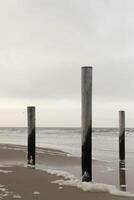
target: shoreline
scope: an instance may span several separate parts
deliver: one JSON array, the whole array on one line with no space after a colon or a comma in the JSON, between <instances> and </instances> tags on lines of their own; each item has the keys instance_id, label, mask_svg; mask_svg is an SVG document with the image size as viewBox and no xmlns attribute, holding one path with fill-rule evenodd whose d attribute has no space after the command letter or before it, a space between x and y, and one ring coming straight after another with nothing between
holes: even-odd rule
<instances>
[{"instance_id":1,"label":"shoreline","mask_svg":"<svg viewBox=\"0 0 134 200\"><path fill-rule=\"evenodd\" d=\"M3 189L8 192L4 194L4 199L12 199L13 195L20 195L22 199L27 199L32 200L34 195L38 195L37 199L43 199L45 196L45 190L44 185L47 184L48 199L52 199L51 193L56 192L57 196L53 196L54 199L66 199L65 195L66 196L72 195L78 200L84 197L85 200L90 198L94 200L103 199L108 199L112 200L113 199L122 200L133 199L133 197L125 197L124 194L128 195L130 194L120 192L116 190L115 195L110 195L110 190L111 186L109 185L99 183L96 185L93 183L87 185L85 184L88 192L81 191L83 186L80 179L69 179L71 172L75 171L79 169L80 171L80 158L74 157L68 157L66 153L61 151L50 149L41 148L37 148L37 157L36 161L37 165L36 164L35 170L25 166L27 165L26 160L26 146L20 145L0 144L0 173L1 179L0 184L5 185ZM27 195L26 181L29 186L29 191L31 196ZM94 160L94 165L99 166L100 168L101 164ZM7 193L11 191L15 192L11 194ZM2 188L0 187L1 195L2 193ZM114 196L118 194L123 196ZM69 173L65 173L66 170ZM75 183L71 181L75 181Z\"/></svg>"}]
</instances>

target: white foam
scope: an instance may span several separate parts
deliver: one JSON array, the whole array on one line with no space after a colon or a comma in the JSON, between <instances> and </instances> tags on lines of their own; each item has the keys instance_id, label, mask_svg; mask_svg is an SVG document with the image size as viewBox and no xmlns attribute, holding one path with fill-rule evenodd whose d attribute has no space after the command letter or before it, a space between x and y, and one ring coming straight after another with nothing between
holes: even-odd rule
<instances>
[{"instance_id":1,"label":"white foam","mask_svg":"<svg viewBox=\"0 0 134 200\"><path fill-rule=\"evenodd\" d=\"M110 167L109 168L108 166L107 171L112 172L110 171L114 171L114 169Z\"/></svg>"},{"instance_id":2,"label":"white foam","mask_svg":"<svg viewBox=\"0 0 134 200\"><path fill-rule=\"evenodd\" d=\"M6 190L6 188L0 188L0 191L5 192Z\"/></svg>"},{"instance_id":3,"label":"white foam","mask_svg":"<svg viewBox=\"0 0 134 200\"><path fill-rule=\"evenodd\" d=\"M61 179L61 180L52 181L52 183L59 184L61 186L68 186L77 187L77 188L87 192L87 191L90 192L104 192L109 193L113 195L124 196L130 197L134 197L134 195L129 193L130 192L125 192L117 190L117 188L115 186L111 185L109 185L101 183L94 183L86 182L82 182L79 180L78 179L66 180Z\"/></svg>"},{"instance_id":4,"label":"white foam","mask_svg":"<svg viewBox=\"0 0 134 200\"><path fill-rule=\"evenodd\" d=\"M1 185L0 183L0 188L5 186L6 185Z\"/></svg>"},{"instance_id":5,"label":"white foam","mask_svg":"<svg viewBox=\"0 0 134 200\"><path fill-rule=\"evenodd\" d=\"M13 193L11 192L10 192L6 189L4 185L0 185L0 199L2 199L7 196L10 196L8 195Z\"/></svg>"},{"instance_id":6,"label":"white foam","mask_svg":"<svg viewBox=\"0 0 134 200\"><path fill-rule=\"evenodd\" d=\"M60 176L65 178L66 179L71 179L71 180L76 178L76 177L68 172L67 172L60 170L44 169L42 170L52 175L55 175L59 177Z\"/></svg>"},{"instance_id":7,"label":"white foam","mask_svg":"<svg viewBox=\"0 0 134 200\"><path fill-rule=\"evenodd\" d=\"M121 196L134 197L134 194L128 193L130 192L119 191L115 186L101 183L82 182L82 181L78 179L73 175L67 172L59 170L44 169L42 170L50 174L63 177L64 179L53 181L52 182L52 183L59 184L61 188L61 186L71 186L76 187L84 191L95 192L106 192L113 195Z\"/></svg>"},{"instance_id":8,"label":"white foam","mask_svg":"<svg viewBox=\"0 0 134 200\"><path fill-rule=\"evenodd\" d=\"M5 197L9 196L9 194L4 194L1 196Z\"/></svg>"},{"instance_id":9,"label":"white foam","mask_svg":"<svg viewBox=\"0 0 134 200\"><path fill-rule=\"evenodd\" d=\"M23 198L18 194L17 194L13 195L14 200L15 199L18 199Z\"/></svg>"},{"instance_id":10,"label":"white foam","mask_svg":"<svg viewBox=\"0 0 134 200\"><path fill-rule=\"evenodd\" d=\"M12 173L12 171L10 170L4 170L0 169L0 173L4 173L7 174L8 173Z\"/></svg>"},{"instance_id":11,"label":"white foam","mask_svg":"<svg viewBox=\"0 0 134 200\"><path fill-rule=\"evenodd\" d=\"M39 195L40 193L41 192L36 191L32 193L35 195Z\"/></svg>"}]
</instances>

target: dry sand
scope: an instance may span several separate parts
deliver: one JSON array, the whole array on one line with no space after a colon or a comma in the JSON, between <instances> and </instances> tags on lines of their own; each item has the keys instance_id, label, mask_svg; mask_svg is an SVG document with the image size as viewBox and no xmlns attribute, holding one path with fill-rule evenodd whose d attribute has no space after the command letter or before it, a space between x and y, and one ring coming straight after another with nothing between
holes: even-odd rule
<instances>
[{"instance_id":1,"label":"dry sand","mask_svg":"<svg viewBox=\"0 0 134 200\"><path fill-rule=\"evenodd\" d=\"M26 160L26 156L25 147L16 146L15 149L13 145L0 145L0 195L1 193L0 199L10 200L11 199L34 200L64 200L73 199L80 200L84 200L88 199L95 200L125 200L134 199L134 198L126 197L113 196L107 193L84 192L81 190L74 187L68 186L64 186L60 188L58 184L51 183L51 182L60 178L54 175L51 175L43 171L26 167L23 167L24 163ZM40 148L37 155L38 161L43 162L47 165L54 164L68 165L69 166L72 162L72 167L76 165L80 164L80 159L78 158L67 157L65 153L63 152L46 149L42 149Z\"/></svg>"}]
</instances>

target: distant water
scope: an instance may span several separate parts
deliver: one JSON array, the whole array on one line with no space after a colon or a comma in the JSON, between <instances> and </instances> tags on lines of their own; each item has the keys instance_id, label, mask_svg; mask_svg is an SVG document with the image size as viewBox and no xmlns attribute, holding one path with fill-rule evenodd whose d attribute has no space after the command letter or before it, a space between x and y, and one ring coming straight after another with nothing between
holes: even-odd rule
<instances>
[{"instance_id":1,"label":"distant water","mask_svg":"<svg viewBox=\"0 0 134 200\"><path fill-rule=\"evenodd\" d=\"M80 128L37 128L36 139L36 143L38 147L43 147L62 150L72 155L76 156L80 156L81 152L81 132ZM118 129L112 128L96 128L94 129L93 130L93 155L94 159L111 161L112 160L118 159ZM25 128L0 128L0 143L23 145L27 145L27 129ZM132 129L126 129L126 149L127 155L125 155L129 158L134 156L134 129L130 128Z\"/></svg>"}]
</instances>

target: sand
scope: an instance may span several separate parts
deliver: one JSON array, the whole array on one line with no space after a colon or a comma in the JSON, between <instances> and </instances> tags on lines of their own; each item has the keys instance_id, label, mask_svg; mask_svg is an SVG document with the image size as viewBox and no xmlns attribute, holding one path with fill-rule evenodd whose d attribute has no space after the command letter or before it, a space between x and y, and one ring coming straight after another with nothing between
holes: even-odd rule
<instances>
[{"instance_id":1,"label":"sand","mask_svg":"<svg viewBox=\"0 0 134 200\"><path fill-rule=\"evenodd\" d=\"M95 200L125 200L134 199L134 197L124 197L113 195L103 192L85 192L75 187L67 186L60 186L57 184L51 183L56 180L63 179L63 177L58 177L54 175L51 175L44 171L27 167L26 166L26 148L23 146L4 145L0 145L0 199L11 200L9 199L40 200L61 200L75 199L79 200L83 199L84 200L88 199ZM80 158L67 157L66 153L61 151L57 151L46 149L39 148L37 155L37 161L39 165L45 168L49 168L52 164L55 168L59 165L65 169L65 166L69 169L77 167L80 163Z\"/></svg>"}]
</instances>

